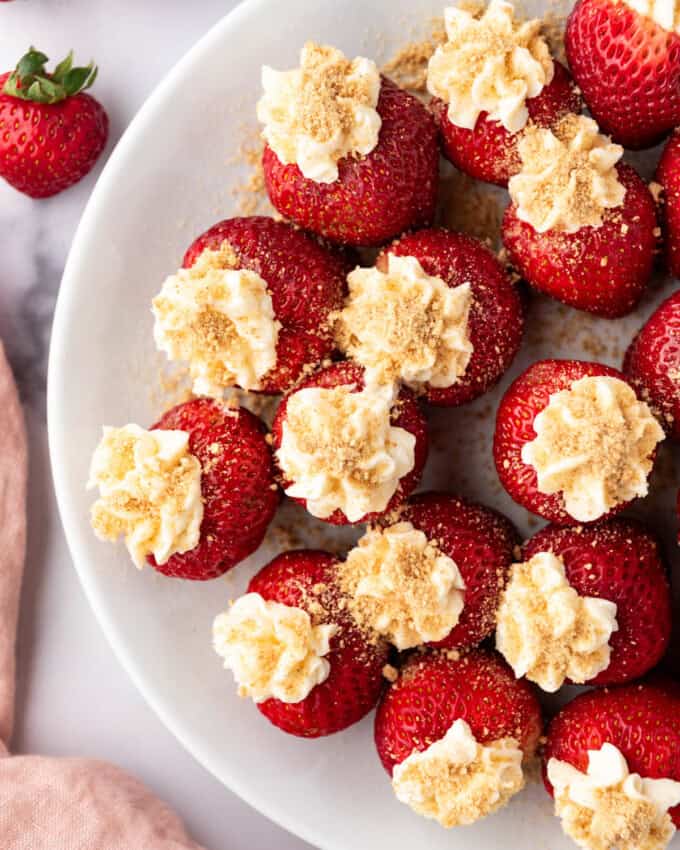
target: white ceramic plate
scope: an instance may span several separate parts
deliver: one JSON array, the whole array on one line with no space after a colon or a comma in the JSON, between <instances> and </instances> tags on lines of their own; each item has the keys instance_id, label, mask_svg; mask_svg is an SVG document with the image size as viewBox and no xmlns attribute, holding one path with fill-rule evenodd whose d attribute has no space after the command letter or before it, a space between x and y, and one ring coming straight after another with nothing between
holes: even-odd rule
<instances>
[{"instance_id":1,"label":"white ceramic plate","mask_svg":"<svg viewBox=\"0 0 680 850\"><path fill-rule=\"evenodd\" d=\"M149 304L165 276L175 269L192 238L220 218L237 214L231 188L243 177L232 157L243 141L243 124L253 125L261 64L292 68L300 46L309 39L335 44L351 55L370 55L381 61L442 8L436 0L315 0L249 0L213 29L168 76L132 123L99 180L77 234L64 277L54 325L49 382L49 426L55 485L68 541L87 595L118 657L159 716L193 754L226 785L266 815L307 840L328 850L464 849L472 840L478 848L572 847L560 830L544 791L535 783L507 810L473 827L449 833L419 818L395 800L372 745L372 717L342 734L314 742L288 737L270 726L251 704L236 697L231 676L223 671L211 647L211 622L230 597L242 591L249 576L281 548L274 534L259 553L223 580L194 584L165 579L148 568L140 573L133 568L123 547L97 543L87 524L91 495L84 490L90 456L103 424L152 423L158 412L158 359L153 350ZM463 409L431 413L434 448L424 485L451 488L508 512L526 535L532 531L531 519L502 492L492 468L489 435L496 402L510 375L496 392ZM542 300L532 310L529 340L511 375L539 357L586 355L619 365L623 347L662 294L659 289L632 318L616 323L594 320ZM651 513L670 528L671 493L663 487Z\"/></svg>"}]
</instances>

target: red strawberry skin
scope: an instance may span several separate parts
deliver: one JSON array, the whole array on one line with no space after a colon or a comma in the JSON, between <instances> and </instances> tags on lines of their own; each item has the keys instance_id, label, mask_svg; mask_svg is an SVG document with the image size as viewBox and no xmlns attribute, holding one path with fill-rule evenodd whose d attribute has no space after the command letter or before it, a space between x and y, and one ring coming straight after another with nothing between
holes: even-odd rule
<instances>
[{"instance_id":1,"label":"red strawberry skin","mask_svg":"<svg viewBox=\"0 0 680 850\"><path fill-rule=\"evenodd\" d=\"M578 0L568 19L565 34L565 48L572 74L582 93L592 115L605 133L627 148L639 149L653 146L680 123L680 36L666 30L621 2L610 0Z\"/></svg>"},{"instance_id":2,"label":"red strawberry skin","mask_svg":"<svg viewBox=\"0 0 680 850\"><path fill-rule=\"evenodd\" d=\"M460 648L476 646L494 631L500 594L505 586L515 547L519 541L518 533L509 520L496 511L444 493L430 492L411 496L400 516L400 520L409 522L436 543L437 547L456 563L466 586L463 610L458 623L446 638L433 645L448 648Z\"/></svg>"},{"instance_id":3,"label":"red strawberry skin","mask_svg":"<svg viewBox=\"0 0 680 850\"><path fill-rule=\"evenodd\" d=\"M524 325L524 311L518 290L505 270L490 250L475 238L442 229L428 229L407 235L391 244L377 262L378 267L387 266L386 254L416 257L427 274L438 277L452 288L469 282L472 291L473 299L469 320L469 332L474 351L465 372L455 384L447 388L426 387L426 398L429 403L442 406L454 406L473 400L491 388L510 366L521 344Z\"/></svg>"},{"instance_id":4,"label":"red strawberry skin","mask_svg":"<svg viewBox=\"0 0 680 850\"><path fill-rule=\"evenodd\" d=\"M357 627L346 610L339 608L336 582L338 562L336 557L323 551L300 550L283 553L262 569L250 582L248 591L258 593L265 599L308 610L315 624L334 623L340 630L330 639L330 653L326 657L330 664L328 679L315 687L305 699L297 703L285 703L273 698L256 706L270 722L284 731L297 736L311 738L332 734L357 722L375 706L382 690L382 669L387 660L388 651L385 644L372 645ZM314 610L326 612L320 615L309 608L315 600L320 607L312 606Z\"/></svg>"},{"instance_id":5,"label":"red strawberry skin","mask_svg":"<svg viewBox=\"0 0 680 850\"><path fill-rule=\"evenodd\" d=\"M496 652L477 650L464 654L457 660L438 650L432 650L426 653L411 655L401 671L398 680L386 690L377 712L375 722L375 741L379 757L386 771L391 775L394 768L415 751L421 751L442 738L457 719L465 719L478 742L486 743L505 737L514 737L526 755L531 756L535 751L542 728L541 710L533 688L524 680L516 680L511 670Z\"/></svg>"},{"instance_id":6,"label":"red strawberry skin","mask_svg":"<svg viewBox=\"0 0 680 850\"><path fill-rule=\"evenodd\" d=\"M445 157L460 170L476 179L506 187L510 177L518 172L521 164L517 147L522 132L511 133L498 122L490 120L485 112L481 114L473 130L456 126L449 119L447 113L448 105L439 98L434 98L430 105L439 128L442 151ZM580 113L583 107L581 98L567 70L558 62L554 62L554 77L550 84L544 87L539 95L526 101L530 119L536 125L548 128L554 125L568 113Z\"/></svg>"},{"instance_id":7,"label":"red strawberry skin","mask_svg":"<svg viewBox=\"0 0 680 850\"><path fill-rule=\"evenodd\" d=\"M202 465L201 491L204 503L204 513L199 544L189 552L174 555L163 565L157 564L152 556L148 560L153 567L166 576L195 580L208 580L222 575L257 549L278 506L280 494L275 484L272 453L265 439L266 428L258 418L243 408L232 409L210 399L200 398L178 405L167 412L153 428L188 431L189 435L189 449Z\"/></svg>"},{"instance_id":8,"label":"red strawberry skin","mask_svg":"<svg viewBox=\"0 0 680 850\"><path fill-rule=\"evenodd\" d=\"M262 216L227 219L218 223L197 238L187 251L183 263L185 268L191 267L205 249L218 250L224 241L228 242L238 259L241 267L257 273L268 285L276 317L281 323L277 347L277 365L263 379L262 392L274 394L285 392L310 368L318 365L333 353L334 343L328 315L342 307L347 275L351 267L349 257L324 246L315 238L286 223Z\"/></svg>"},{"instance_id":9,"label":"red strawberry skin","mask_svg":"<svg viewBox=\"0 0 680 850\"><path fill-rule=\"evenodd\" d=\"M358 523L377 521L383 516L399 507L413 491L419 482L427 457L429 445L426 419L416 398L408 389L403 388L399 394L393 416L392 425L406 430L415 436L414 468L401 479L395 493L382 514L369 514L360 519ZM363 369L344 360L318 372L298 385L294 391L309 387L331 388L352 385L359 391L364 388ZM289 394L279 405L272 427L273 445L276 450L280 449ZM349 524L344 514L339 509L323 520L334 525L344 525ZM281 473L283 490L293 482L286 482ZM305 500L295 499L299 503L305 506Z\"/></svg>"},{"instance_id":10,"label":"red strawberry skin","mask_svg":"<svg viewBox=\"0 0 680 850\"><path fill-rule=\"evenodd\" d=\"M569 388L574 381L587 376L609 376L625 380L624 375L617 370L602 364L573 360L543 360L532 365L512 383L500 403L497 414L493 450L496 469L502 484L512 498L528 510L560 526L575 524L575 520L567 514L560 494L546 495L538 491L536 471L532 467L523 463L520 453L524 444L532 441L537 436L533 426L536 416L548 405L550 395ZM619 505L610 514L616 512L625 506Z\"/></svg>"},{"instance_id":11,"label":"red strawberry skin","mask_svg":"<svg viewBox=\"0 0 680 850\"><path fill-rule=\"evenodd\" d=\"M303 227L339 243L353 245L378 245L408 229L429 225L434 217L438 178L438 157L437 130L432 116L418 100L383 77L377 110L383 120L377 147L364 158L347 157L339 162L339 179L330 184L317 183L304 177L296 164L284 165L269 147L265 148L263 159L265 183L271 202L282 215Z\"/></svg>"},{"instance_id":12,"label":"red strawberry skin","mask_svg":"<svg viewBox=\"0 0 680 850\"><path fill-rule=\"evenodd\" d=\"M0 176L16 189L33 198L44 198L57 194L79 181L91 171L103 150L108 137L109 123L107 114L99 102L87 93L80 93L55 104L42 104L17 98L3 93L2 89L10 74L0 75Z\"/></svg>"},{"instance_id":13,"label":"red strawberry skin","mask_svg":"<svg viewBox=\"0 0 680 850\"><path fill-rule=\"evenodd\" d=\"M549 725L544 755L544 773L546 787L552 795L552 789L545 775L545 770L550 757L567 762L584 773L587 768L589 749L599 749L605 743L611 743L619 749L626 759L630 772L638 773L645 778L666 778L680 781L680 688L676 684L660 678L646 683L632 684L610 689L589 691L578 696L557 714ZM676 827L680 827L680 806L669 810Z\"/></svg>"},{"instance_id":14,"label":"red strawberry skin","mask_svg":"<svg viewBox=\"0 0 680 850\"><path fill-rule=\"evenodd\" d=\"M648 402L669 435L676 441L680 440L680 337L680 292L676 292L660 305L632 341L625 355L623 369L630 382L634 387L639 397Z\"/></svg>"},{"instance_id":15,"label":"red strawberry skin","mask_svg":"<svg viewBox=\"0 0 680 850\"><path fill-rule=\"evenodd\" d=\"M622 207L605 211L601 227L584 227L574 234L555 231L539 233L529 224L519 219L516 206L511 203L505 211L502 226L502 238L511 262L533 288L570 306L607 318L618 318L632 311L640 299L652 274L658 241L657 218L654 200L645 183L630 166L621 163L617 167L619 180L627 190Z\"/></svg>"},{"instance_id":16,"label":"red strawberry skin","mask_svg":"<svg viewBox=\"0 0 680 850\"><path fill-rule=\"evenodd\" d=\"M539 552L551 552L563 559L568 581L580 595L606 599L616 603L618 629L609 640L612 651L610 666L587 684L598 685L622 684L643 676L659 662L667 649L671 628L671 601L667 567L662 558L659 544L655 537L639 523L630 520L614 519L597 525L566 528L548 526L529 539L523 546L523 559L528 560Z\"/></svg>"},{"instance_id":17,"label":"red strawberry skin","mask_svg":"<svg viewBox=\"0 0 680 850\"><path fill-rule=\"evenodd\" d=\"M667 265L672 275L676 278L680 277L680 136L679 132L674 132L666 144L657 169L656 180L663 188L663 202L660 206L660 211L665 237L664 243Z\"/></svg>"}]
</instances>

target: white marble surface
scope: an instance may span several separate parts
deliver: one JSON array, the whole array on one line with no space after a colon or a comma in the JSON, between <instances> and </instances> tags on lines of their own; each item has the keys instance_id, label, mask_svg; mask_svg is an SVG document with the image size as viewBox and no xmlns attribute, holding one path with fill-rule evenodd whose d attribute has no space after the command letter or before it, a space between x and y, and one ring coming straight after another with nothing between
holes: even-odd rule
<instances>
[{"instance_id":1,"label":"white marble surface","mask_svg":"<svg viewBox=\"0 0 680 850\"><path fill-rule=\"evenodd\" d=\"M76 226L96 178L96 172L78 186L51 200L34 202L0 184L0 337L6 345L22 391L31 439L28 564L24 590L19 645L18 719L13 748L18 752L92 756L112 760L140 777L180 812L196 840L210 850L302 850L307 846L258 815L205 772L161 725L116 662L84 598L62 534L51 487L45 425L45 377L52 313L66 256ZM107 154L145 98L166 72L206 30L237 4L232 0L200 0L196 3L162 0L18 0L0 4L0 69L9 69L31 43L58 59L72 46L80 60L97 59L101 74L94 93L105 104L112 121L112 136Z\"/></svg>"}]
</instances>

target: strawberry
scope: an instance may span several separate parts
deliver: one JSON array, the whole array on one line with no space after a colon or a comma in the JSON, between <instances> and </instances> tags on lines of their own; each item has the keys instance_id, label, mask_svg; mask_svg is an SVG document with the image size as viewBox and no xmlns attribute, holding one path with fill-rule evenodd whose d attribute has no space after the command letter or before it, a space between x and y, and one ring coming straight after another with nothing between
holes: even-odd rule
<instances>
[{"instance_id":1,"label":"strawberry","mask_svg":"<svg viewBox=\"0 0 680 850\"><path fill-rule=\"evenodd\" d=\"M512 202L505 211L502 226L502 239L511 262L533 288L570 306L607 318L617 318L631 312L641 298L652 272L658 236L655 202L645 183L629 165L619 164L616 168L619 181L626 189L623 205L603 212L603 224L598 227L583 227L573 233L551 230L539 234L528 222L519 219L517 205Z\"/></svg>"},{"instance_id":2,"label":"strawberry","mask_svg":"<svg viewBox=\"0 0 680 850\"><path fill-rule=\"evenodd\" d=\"M680 277L680 135L676 132L671 135L665 146L657 168L656 179L663 189L662 203L660 205L660 211L665 237L664 244L667 266L674 277Z\"/></svg>"},{"instance_id":3,"label":"strawberry","mask_svg":"<svg viewBox=\"0 0 680 850\"><path fill-rule=\"evenodd\" d=\"M351 266L348 257L323 245L316 239L286 223L260 216L224 220L216 224L196 239L186 252L183 263L185 269L192 267L205 250L218 251L227 243L238 267L257 273L267 283L276 319L281 324L276 349L277 363L262 380L262 392L276 394L284 392L312 368L317 366L332 353L334 345L329 315L341 306L346 285L345 276Z\"/></svg>"},{"instance_id":4,"label":"strawberry","mask_svg":"<svg viewBox=\"0 0 680 850\"><path fill-rule=\"evenodd\" d=\"M408 802L418 812L437 819L444 826L470 823L502 806L523 786L521 758L530 758L534 754L542 729L541 710L532 687L524 681L515 679L511 670L496 653L478 649L459 656L437 650L412 654L401 670L397 681L387 689L378 708L375 721L375 744L384 768L392 776L394 789L401 801ZM400 781L409 765L416 767L413 756L419 753L432 756L450 737L462 735L468 745L475 742L483 748L503 745L505 758L513 754L513 766L505 769L517 776L513 787L493 787L490 776L479 776L476 762L461 763L460 771L455 771L456 763L445 759L440 777L436 760L424 769L420 786L407 774L411 788L404 788ZM473 807L464 796L469 780L476 790Z\"/></svg>"},{"instance_id":5,"label":"strawberry","mask_svg":"<svg viewBox=\"0 0 680 850\"><path fill-rule=\"evenodd\" d=\"M447 637L435 645L440 647L457 648L476 646L494 631L498 603L513 556L513 551L518 541L517 531L504 516L493 510L444 493L429 492L411 496L400 513L399 519L410 523L433 541L441 552L453 560L457 566L465 585L464 606L457 624Z\"/></svg>"},{"instance_id":6,"label":"strawberry","mask_svg":"<svg viewBox=\"0 0 680 850\"><path fill-rule=\"evenodd\" d=\"M613 0L578 0L568 19L565 34L565 47L572 74L582 92L589 110L602 129L627 148L639 149L653 146L680 123L680 35L665 29L650 18L634 10L626 3Z\"/></svg>"},{"instance_id":7,"label":"strawberry","mask_svg":"<svg viewBox=\"0 0 680 850\"><path fill-rule=\"evenodd\" d=\"M606 744L616 747L625 759L629 772L639 774L642 778L680 780L680 689L677 684L661 678L652 681L583 693L570 702L554 717L549 726L544 754L544 774L552 758L567 763L584 773L588 766L588 751L596 751ZM680 806L675 805L669 812L675 825L680 827ZM545 784L549 793L553 793L552 784L545 774Z\"/></svg>"},{"instance_id":8,"label":"strawberry","mask_svg":"<svg viewBox=\"0 0 680 850\"><path fill-rule=\"evenodd\" d=\"M667 566L663 559L659 543L652 533L639 523L630 520L614 519L594 526L563 528L549 525L530 538L523 546L523 557L526 561L541 552L550 552L562 559L568 582L580 596L606 599L616 604L616 621L619 628L610 636L611 655L608 667L587 684L600 685L622 684L641 677L658 663L668 646L671 627L671 603Z\"/></svg>"},{"instance_id":9,"label":"strawberry","mask_svg":"<svg viewBox=\"0 0 680 850\"><path fill-rule=\"evenodd\" d=\"M428 403L445 406L457 405L473 400L491 388L508 369L521 345L524 322L523 308L519 293L509 276L489 249L473 237L440 229L431 229L407 235L388 246L377 261L377 267L385 268L388 254L415 257L427 274L438 277L452 288L468 283L471 289L472 301L468 322L472 354L463 375L450 387L425 386Z\"/></svg>"},{"instance_id":10,"label":"strawberry","mask_svg":"<svg viewBox=\"0 0 680 850\"><path fill-rule=\"evenodd\" d=\"M32 48L19 62L14 71L0 76L0 176L16 189L34 198L43 198L57 194L79 181L92 169L104 148L108 137L108 116L100 103L85 92L95 81L98 69L92 63L86 67L73 67L72 52L49 74L45 68L48 57Z\"/></svg>"},{"instance_id":11,"label":"strawberry","mask_svg":"<svg viewBox=\"0 0 680 850\"><path fill-rule=\"evenodd\" d=\"M284 165L268 145L264 150L263 164L266 187L271 202L282 215L303 227L339 243L351 245L378 245L408 229L429 225L434 217L438 177L438 156L437 131L433 118L419 101L384 77L376 109L382 122L377 146L363 158L347 157L339 161L339 178L331 183L320 183L304 177L296 164Z\"/></svg>"},{"instance_id":12,"label":"strawberry","mask_svg":"<svg viewBox=\"0 0 680 850\"><path fill-rule=\"evenodd\" d=\"M568 525L585 520L569 515L562 490L548 493L539 491L536 468L522 459L524 448L538 438L534 427L537 416L548 407L552 396L565 390L571 390L582 379L600 376L621 381L627 387L623 373L602 364L573 360L544 360L533 364L513 382L502 399L497 412L493 451L496 468L501 482L512 498L527 509L559 525ZM550 461L555 470L562 468L579 474L575 481L583 479L585 491L595 491L596 484L588 477L594 467L603 467L606 479L623 474L607 468L607 461L615 463L620 453L622 462L634 450L641 450L638 443L628 445L628 438L635 440L636 427L629 428L622 422L621 401L618 409L607 408L603 414L599 406L591 402L589 406L594 418L590 420L586 417L566 435L562 435L567 444L573 439L574 444L566 446L567 455ZM636 410L645 422L645 443L648 434L653 445L661 439L660 430L647 407ZM592 439L595 433L604 435L607 423L619 422L610 440L604 436L602 446ZM601 519L624 508L625 501L617 502L607 511L591 519ZM647 462L649 469L655 452L652 447ZM563 422L577 421L567 415ZM573 454L578 463L567 462ZM614 385L619 391L626 389L618 383ZM561 448L555 445L554 452L559 453ZM626 397L625 405L632 402Z\"/></svg>"},{"instance_id":13,"label":"strawberry","mask_svg":"<svg viewBox=\"0 0 680 850\"><path fill-rule=\"evenodd\" d=\"M199 545L186 553L172 555L165 564L157 564L151 555L148 562L157 570L167 576L196 580L208 580L222 575L257 549L278 506L279 492L274 482L272 455L265 439L265 427L259 419L244 408L234 408L203 398L180 404L164 414L154 428L188 431L190 452L202 463L201 490L204 506Z\"/></svg>"},{"instance_id":14,"label":"strawberry","mask_svg":"<svg viewBox=\"0 0 680 850\"><path fill-rule=\"evenodd\" d=\"M680 293L676 292L660 305L633 339L625 354L623 370L640 397L648 402L671 438L680 441Z\"/></svg>"},{"instance_id":15,"label":"strawberry","mask_svg":"<svg viewBox=\"0 0 680 850\"><path fill-rule=\"evenodd\" d=\"M395 428L402 429L415 438L412 468L401 477L392 496L384 510L370 513L358 518L353 522L371 522L397 508L417 486L427 457L428 449L427 423L418 401L410 391L404 388L400 391L392 408L391 425ZM352 392L360 392L364 389L363 370L357 365L347 362L339 362L312 375L301 383L283 399L277 411L272 427L273 444L279 459L279 473L284 491L296 482L286 480L286 476L281 467L280 453L287 416L287 409L291 399L297 392L310 388L334 389L340 387L350 387ZM329 515L321 517L325 521L335 525L344 525L350 522L344 512L338 508ZM299 503L307 506L307 500L303 498L294 498ZM356 473L360 478L364 471L357 469ZM346 445L342 450L352 448Z\"/></svg>"},{"instance_id":16,"label":"strawberry","mask_svg":"<svg viewBox=\"0 0 680 850\"><path fill-rule=\"evenodd\" d=\"M268 699L257 706L264 716L277 727L293 735L311 738L328 735L346 728L359 720L375 706L382 689L382 670L387 660L387 645L369 641L352 620L345 607L340 605L336 579L338 562L333 555L322 551L301 550L285 552L261 569L248 584L248 593L259 593L263 598L307 611L315 624L330 623L338 628L330 640L330 651L326 657L330 665L328 677L299 702L287 703L275 698Z\"/></svg>"},{"instance_id":17,"label":"strawberry","mask_svg":"<svg viewBox=\"0 0 680 850\"><path fill-rule=\"evenodd\" d=\"M473 130L454 125L447 116L448 106L442 99L434 98L430 105L438 125L443 152L447 159L460 170L476 179L506 187L509 179L519 170L520 164L517 143L522 131L511 133L498 122L490 120L485 112L481 114ZM538 96L527 99L526 105L531 123L543 127L551 127L567 113L578 113L582 111L582 100L567 70L558 62L554 61L554 75L552 81L544 87Z\"/></svg>"}]
</instances>

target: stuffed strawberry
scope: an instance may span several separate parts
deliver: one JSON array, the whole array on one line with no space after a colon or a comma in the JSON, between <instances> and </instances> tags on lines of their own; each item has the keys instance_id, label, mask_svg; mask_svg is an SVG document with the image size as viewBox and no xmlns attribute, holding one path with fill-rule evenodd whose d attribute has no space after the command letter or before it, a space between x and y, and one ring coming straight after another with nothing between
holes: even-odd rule
<instances>
[{"instance_id":1,"label":"stuffed strawberry","mask_svg":"<svg viewBox=\"0 0 680 850\"><path fill-rule=\"evenodd\" d=\"M677 684L659 678L652 682L590 692L580 695L559 712L549 726L544 756L546 787L554 797L556 814L561 818L564 831L585 850L664 850L680 822L680 689Z\"/></svg>"},{"instance_id":2,"label":"stuffed strawberry","mask_svg":"<svg viewBox=\"0 0 680 850\"><path fill-rule=\"evenodd\" d=\"M606 685L623 683L639 678L655 666L667 649L671 627L671 604L667 565L663 562L658 540L639 523L617 519L595 525L566 528L548 526L529 539L522 549L522 563L514 564L499 608L496 645L518 676L525 676L546 691L555 692L567 681L580 684Z\"/></svg>"},{"instance_id":3,"label":"stuffed strawberry","mask_svg":"<svg viewBox=\"0 0 680 850\"><path fill-rule=\"evenodd\" d=\"M440 132L444 155L459 169L475 178L504 186L521 167L517 146L525 127L532 125L549 128L567 114L580 112L582 107L580 97L565 68L551 58L547 44L541 33L541 21L516 21L514 6L504 0L492 0L486 8L447 7L444 14L448 40L436 50L429 64L427 82L429 91L435 96L431 104Z\"/></svg>"},{"instance_id":4,"label":"stuffed strawberry","mask_svg":"<svg viewBox=\"0 0 680 850\"><path fill-rule=\"evenodd\" d=\"M640 398L648 402L671 438L680 441L680 292L674 292L651 316L632 341L625 355L623 369Z\"/></svg>"},{"instance_id":5,"label":"stuffed strawberry","mask_svg":"<svg viewBox=\"0 0 680 850\"><path fill-rule=\"evenodd\" d=\"M431 224L434 216L438 176L437 132L433 117L417 99L380 75L373 61L362 58L350 60L334 48L308 43L301 52L300 68L282 73L265 66L262 77L264 94L258 105L258 118L264 125L263 136L266 142L263 160L266 188L272 203L281 214L307 229L340 243L355 245L378 245L410 228Z\"/></svg>"},{"instance_id":6,"label":"stuffed strawberry","mask_svg":"<svg viewBox=\"0 0 680 850\"><path fill-rule=\"evenodd\" d=\"M135 564L140 568L147 562L165 576L202 581L220 576L258 548L277 507L280 495L274 480L272 452L265 438L265 428L258 418L243 408L232 407L207 399L197 399L174 407L149 431L132 424L121 428L106 428L92 460L89 487L99 487L100 497L92 507L91 522L99 539L114 541L122 534Z\"/></svg>"},{"instance_id":7,"label":"stuffed strawberry","mask_svg":"<svg viewBox=\"0 0 680 850\"><path fill-rule=\"evenodd\" d=\"M339 568L340 585L348 600L348 608L358 624L403 651L427 643L453 648L476 646L494 630L497 606L517 541L517 532L506 518L492 510L443 493L429 492L411 497L394 520L370 527Z\"/></svg>"},{"instance_id":8,"label":"stuffed strawberry","mask_svg":"<svg viewBox=\"0 0 680 850\"><path fill-rule=\"evenodd\" d=\"M663 189L660 207L660 211L664 232L664 245L667 265L672 275L676 278L680 278L680 136L679 132L674 132L666 144L656 172L656 179Z\"/></svg>"},{"instance_id":9,"label":"stuffed strawberry","mask_svg":"<svg viewBox=\"0 0 680 850\"><path fill-rule=\"evenodd\" d=\"M488 248L474 238L442 229L431 229L410 234L393 243L379 257L374 268L358 268L348 275L349 297L336 322L336 334L339 346L346 355L365 367L367 379L382 382L398 380L425 394L430 404L455 405L472 400L487 391L507 370L521 343L524 321L522 305L517 289L507 273Z\"/></svg>"},{"instance_id":10,"label":"stuffed strawberry","mask_svg":"<svg viewBox=\"0 0 680 850\"><path fill-rule=\"evenodd\" d=\"M375 741L379 757L392 780L392 785L397 798L418 813L447 827L471 824L506 805L525 784L523 762L533 757L542 729L541 710L533 690L526 682L515 679L510 669L497 654L479 649L457 657L437 649L412 655L403 667L397 680L386 692L378 708L375 724Z\"/></svg>"},{"instance_id":11,"label":"stuffed strawberry","mask_svg":"<svg viewBox=\"0 0 680 850\"><path fill-rule=\"evenodd\" d=\"M44 69L49 57L31 48L11 73L0 75L0 176L16 189L34 198L44 198L57 194L82 179L94 166L106 144L109 124L107 115L101 104L85 92L95 81L98 69L92 63L86 67L74 67L72 52L50 74Z\"/></svg>"},{"instance_id":12,"label":"stuffed strawberry","mask_svg":"<svg viewBox=\"0 0 680 850\"><path fill-rule=\"evenodd\" d=\"M338 560L332 555L322 551L300 550L285 552L260 570L249 583L247 592L216 618L213 629L214 645L238 683L240 695L251 697L265 717L283 731L301 737L315 738L339 731L358 721L376 704L382 688L384 667L387 660L387 645L372 641L356 625L341 602L337 584Z\"/></svg>"},{"instance_id":13,"label":"stuffed strawberry","mask_svg":"<svg viewBox=\"0 0 680 850\"><path fill-rule=\"evenodd\" d=\"M664 437L663 431L646 403L640 400L620 372L602 364L573 360L544 360L534 364L515 380L504 396L498 408L494 441L494 461L501 482L513 499L527 509L559 525L593 522L621 510L630 500L647 495L649 474L652 468L657 445Z\"/></svg>"},{"instance_id":14,"label":"stuffed strawberry","mask_svg":"<svg viewBox=\"0 0 680 850\"><path fill-rule=\"evenodd\" d=\"M399 506L415 488L420 478L428 452L427 423L417 400L408 389L397 390L393 385L378 386L365 384L362 368L342 361L311 376L285 397L278 408L272 429L277 461L286 494L305 506L313 516L337 525L373 521Z\"/></svg>"},{"instance_id":15,"label":"stuffed strawberry","mask_svg":"<svg viewBox=\"0 0 680 850\"><path fill-rule=\"evenodd\" d=\"M158 348L166 352L170 359L189 362L195 394L222 397L227 386L270 393L282 393L331 354L335 345L329 316L342 305L346 274L350 267L346 258L286 223L260 216L225 220L215 225L195 240L185 255L183 268L167 279L153 302L155 321L154 334Z\"/></svg>"},{"instance_id":16,"label":"stuffed strawberry","mask_svg":"<svg viewBox=\"0 0 680 850\"><path fill-rule=\"evenodd\" d=\"M565 36L565 47L571 71L582 92L591 114L605 132L627 148L638 149L653 146L680 123L680 24L674 2L665 4L631 0L578 0L568 18Z\"/></svg>"},{"instance_id":17,"label":"stuffed strawberry","mask_svg":"<svg viewBox=\"0 0 680 850\"><path fill-rule=\"evenodd\" d=\"M622 317L633 309L642 295L652 272L659 233L654 200L645 183L630 166L619 163L623 150L598 132L597 126L589 117L572 115L564 118L552 129L529 127L518 144L523 168L508 181L511 200L503 219L502 238L511 262L533 288L575 308L608 318Z\"/></svg>"}]
</instances>

